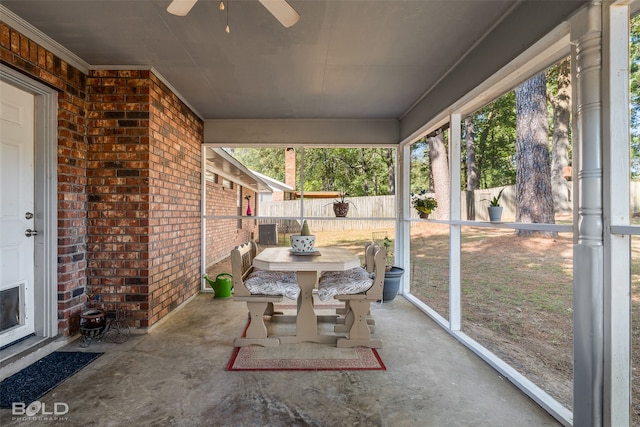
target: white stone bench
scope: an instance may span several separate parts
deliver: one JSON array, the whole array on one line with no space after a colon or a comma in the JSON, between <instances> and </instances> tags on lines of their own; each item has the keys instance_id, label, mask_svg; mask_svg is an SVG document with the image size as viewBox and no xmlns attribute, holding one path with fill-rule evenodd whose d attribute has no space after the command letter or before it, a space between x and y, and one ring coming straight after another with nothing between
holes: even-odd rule
<instances>
[{"instance_id":1,"label":"white stone bench","mask_svg":"<svg viewBox=\"0 0 640 427\"><path fill-rule=\"evenodd\" d=\"M382 299L385 271L386 254L384 248L372 244L368 249L373 250L373 271L371 276L364 277L359 275L352 276L344 275L329 276L318 284L318 293L326 295L331 294L334 299L345 302L349 308L345 318L345 328L347 332L347 338L340 338L337 342L337 347L351 347L360 346L378 348L382 348L382 339L371 339L371 331L368 321L368 315L371 303Z\"/></svg>"},{"instance_id":2,"label":"white stone bench","mask_svg":"<svg viewBox=\"0 0 640 427\"><path fill-rule=\"evenodd\" d=\"M272 316L276 314L273 303L282 301L283 295L296 301L300 292L296 280L295 272L280 272L257 270L253 268L253 260L257 253L257 244L252 241L236 247L231 252L232 271L234 290L234 301L246 302L248 307L250 321L244 337L239 337L234 340L234 346L239 347L254 344L264 346L276 346L280 344L278 337L269 337L263 316Z\"/></svg>"},{"instance_id":3,"label":"white stone bench","mask_svg":"<svg viewBox=\"0 0 640 427\"><path fill-rule=\"evenodd\" d=\"M330 289L332 286L326 286L327 283L333 282L337 279L341 281L349 281L354 282L372 278L374 269L374 258L375 250L380 246L373 242L368 242L365 246L365 265L360 267L345 271L327 271L322 273L319 279L319 283L326 284L321 287L322 291L319 290L319 298L322 300L327 300L333 297L336 292ZM345 307L336 309L336 313L340 316L335 321L339 324L334 327L334 332L339 333L348 333L349 327L344 324L349 314L350 309L349 305L349 301L345 301ZM375 320L368 315L367 322L372 333L375 332Z\"/></svg>"}]
</instances>

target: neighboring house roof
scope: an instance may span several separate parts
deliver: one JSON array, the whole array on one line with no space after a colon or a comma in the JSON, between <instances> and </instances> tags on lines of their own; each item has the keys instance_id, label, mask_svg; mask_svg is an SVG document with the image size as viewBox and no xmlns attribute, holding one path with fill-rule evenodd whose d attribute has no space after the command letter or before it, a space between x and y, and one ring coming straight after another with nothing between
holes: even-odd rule
<instances>
[{"instance_id":1,"label":"neighboring house roof","mask_svg":"<svg viewBox=\"0 0 640 427\"><path fill-rule=\"evenodd\" d=\"M206 151L206 172L210 173L214 173L223 177L229 180L237 183L258 193L272 193L273 191L270 185L241 163L225 150L221 148L209 147Z\"/></svg>"},{"instance_id":2,"label":"neighboring house roof","mask_svg":"<svg viewBox=\"0 0 640 427\"><path fill-rule=\"evenodd\" d=\"M258 172L252 170L251 172L258 177L263 181L268 184L273 191L292 192L296 190L294 188L280 181L274 179Z\"/></svg>"},{"instance_id":3,"label":"neighboring house roof","mask_svg":"<svg viewBox=\"0 0 640 427\"><path fill-rule=\"evenodd\" d=\"M339 198L340 196L340 192L338 191L305 191L304 193L304 197L308 199L315 198L321 199L330 198ZM296 197L301 197L301 193L300 192L296 192Z\"/></svg>"}]
</instances>

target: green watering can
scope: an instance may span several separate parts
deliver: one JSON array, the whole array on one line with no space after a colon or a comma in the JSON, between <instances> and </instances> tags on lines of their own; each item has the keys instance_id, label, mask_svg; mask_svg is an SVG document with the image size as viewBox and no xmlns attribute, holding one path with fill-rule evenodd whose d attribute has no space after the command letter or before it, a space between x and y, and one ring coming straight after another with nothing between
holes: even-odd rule
<instances>
[{"instance_id":1,"label":"green watering can","mask_svg":"<svg viewBox=\"0 0 640 427\"><path fill-rule=\"evenodd\" d=\"M222 273L216 276L215 281L208 280L215 293L214 298L227 298L231 296L232 290L232 275L228 273Z\"/></svg>"}]
</instances>

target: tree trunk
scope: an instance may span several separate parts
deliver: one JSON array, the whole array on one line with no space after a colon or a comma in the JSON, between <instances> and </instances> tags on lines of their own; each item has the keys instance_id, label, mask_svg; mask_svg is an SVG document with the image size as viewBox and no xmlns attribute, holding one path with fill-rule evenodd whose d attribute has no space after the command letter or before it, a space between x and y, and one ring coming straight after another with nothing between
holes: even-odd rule
<instances>
[{"instance_id":1,"label":"tree trunk","mask_svg":"<svg viewBox=\"0 0 640 427\"><path fill-rule=\"evenodd\" d=\"M516 222L529 223L555 223L550 173L550 161L546 95L546 79L543 71L516 88L516 164ZM516 235L528 235L534 232L527 230L516 230ZM546 235L557 233L542 233Z\"/></svg>"},{"instance_id":2,"label":"tree trunk","mask_svg":"<svg viewBox=\"0 0 640 427\"><path fill-rule=\"evenodd\" d=\"M551 177L554 205L557 213L570 213L572 208L569 195L570 187L564 175L565 168L569 165L569 140L571 97L570 62L568 58L558 64L557 88L557 92L556 96L551 98L551 102L553 107L553 126L552 149Z\"/></svg>"},{"instance_id":3,"label":"tree trunk","mask_svg":"<svg viewBox=\"0 0 640 427\"><path fill-rule=\"evenodd\" d=\"M386 162L388 173L389 195L396 195L395 182L395 178L394 155L394 150L390 148L386 148Z\"/></svg>"},{"instance_id":4,"label":"tree trunk","mask_svg":"<svg viewBox=\"0 0 640 427\"><path fill-rule=\"evenodd\" d=\"M489 111L487 115L486 124L483 129L479 136L479 139L476 144L476 168L479 185L480 188L480 183L484 170L484 163L486 148L488 144L490 132L493 128L494 116L495 116L494 111ZM485 179L485 184L486 184L486 177ZM482 187L486 188L486 185Z\"/></svg>"},{"instance_id":5,"label":"tree trunk","mask_svg":"<svg viewBox=\"0 0 640 427\"><path fill-rule=\"evenodd\" d=\"M438 204L437 208L434 212L436 218L441 219L449 219L450 215L449 184L449 176L448 155L442 132L438 132L435 137L429 137L429 154L433 179L433 184L434 190Z\"/></svg>"},{"instance_id":6,"label":"tree trunk","mask_svg":"<svg viewBox=\"0 0 640 427\"><path fill-rule=\"evenodd\" d=\"M473 116L469 116L465 118L465 134L466 156L467 180L466 190L467 218L469 220L475 220L475 207L474 190L479 189L479 180L477 171L476 156L475 129L473 118Z\"/></svg>"},{"instance_id":7,"label":"tree trunk","mask_svg":"<svg viewBox=\"0 0 640 427\"><path fill-rule=\"evenodd\" d=\"M368 163L366 157L366 150L361 148L360 152L361 168L362 174L363 174L365 178L363 182L363 192L364 196L369 196L369 192L368 175L369 177L368 168Z\"/></svg>"}]
</instances>

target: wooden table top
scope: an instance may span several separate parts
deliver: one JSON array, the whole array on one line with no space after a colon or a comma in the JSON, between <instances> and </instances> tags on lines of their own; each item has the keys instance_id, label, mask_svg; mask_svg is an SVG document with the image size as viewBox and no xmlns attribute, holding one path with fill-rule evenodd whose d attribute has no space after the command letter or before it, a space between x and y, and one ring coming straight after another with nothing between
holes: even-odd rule
<instances>
[{"instance_id":1,"label":"wooden table top","mask_svg":"<svg viewBox=\"0 0 640 427\"><path fill-rule=\"evenodd\" d=\"M357 255L346 249L337 247L318 247L315 255L293 255L290 247L271 247L265 249L256 256L253 261L253 266L260 269L267 270L290 271L343 271L360 266L360 261Z\"/></svg>"}]
</instances>

